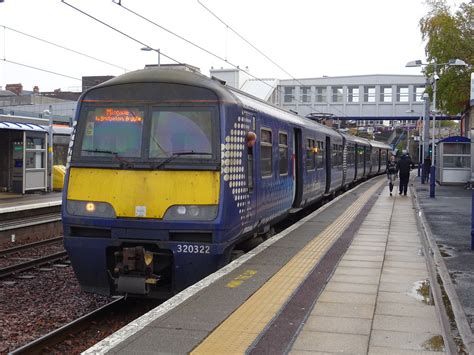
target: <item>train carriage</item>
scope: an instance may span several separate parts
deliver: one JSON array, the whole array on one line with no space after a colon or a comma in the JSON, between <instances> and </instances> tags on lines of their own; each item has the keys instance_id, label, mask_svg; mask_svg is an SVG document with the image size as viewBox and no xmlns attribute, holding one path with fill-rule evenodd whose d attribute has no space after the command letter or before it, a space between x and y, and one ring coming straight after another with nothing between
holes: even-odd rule
<instances>
[{"instance_id":1,"label":"train carriage","mask_svg":"<svg viewBox=\"0 0 474 355\"><path fill-rule=\"evenodd\" d=\"M342 135L334 130L271 105L202 75L182 70L150 68L125 74L92 88L83 94L78 103L77 122L65 184L63 218L65 246L79 282L84 290L104 294L127 294L154 297L166 297L197 281L227 263L235 250L243 249L255 236L268 232L274 223L296 209L302 208L342 187L350 180L354 181L368 175L366 153L370 147L367 141ZM343 174L348 151L353 151L354 175Z\"/></svg>"},{"instance_id":2,"label":"train carriage","mask_svg":"<svg viewBox=\"0 0 474 355\"><path fill-rule=\"evenodd\" d=\"M385 172L388 159L388 155L391 148L390 146L381 142L370 140L370 144L372 148L371 157L372 166L370 175L376 175Z\"/></svg>"}]
</instances>

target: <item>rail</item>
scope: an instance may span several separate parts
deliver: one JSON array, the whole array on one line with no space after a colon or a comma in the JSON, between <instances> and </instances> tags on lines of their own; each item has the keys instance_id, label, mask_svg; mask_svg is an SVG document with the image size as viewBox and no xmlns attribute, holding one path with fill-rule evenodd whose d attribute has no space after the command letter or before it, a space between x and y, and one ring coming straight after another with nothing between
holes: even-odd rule
<instances>
[{"instance_id":1,"label":"rail","mask_svg":"<svg viewBox=\"0 0 474 355\"><path fill-rule=\"evenodd\" d=\"M21 251L40 246L51 244L56 242L62 240L63 237L55 237L57 238L52 238L30 243L17 246L2 250L0 250L0 257L1 257Z\"/></svg>"},{"instance_id":2,"label":"rail","mask_svg":"<svg viewBox=\"0 0 474 355\"><path fill-rule=\"evenodd\" d=\"M94 319L102 316L102 315L112 311L117 307L121 307L123 302L125 302L125 297L122 296L107 304L73 321L39 338L9 353L10 355L27 354L40 354L44 348L58 344L65 339L71 333L77 332L86 327L88 323Z\"/></svg>"},{"instance_id":3,"label":"rail","mask_svg":"<svg viewBox=\"0 0 474 355\"><path fill-rule=\"evenodd\" d=\"M65 251L60 252L43 257L35 259L25 262L13 265L0 269L0 279L8 277L17 273L21 272L46 264L59 260L67 258L67 252Z\"/></svg>"}]
</instances>

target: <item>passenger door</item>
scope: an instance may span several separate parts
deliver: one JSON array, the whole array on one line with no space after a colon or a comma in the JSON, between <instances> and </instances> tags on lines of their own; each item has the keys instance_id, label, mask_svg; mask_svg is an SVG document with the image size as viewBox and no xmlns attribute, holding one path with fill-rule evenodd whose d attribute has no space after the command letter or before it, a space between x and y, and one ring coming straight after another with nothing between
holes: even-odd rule
<instances>
[{"instance_id":1,"label":"passenger door","mask_svg":"<svg viewBox=\"0 0 474 355\"><path fill-rule=\"evenodd\" d=\"M302 138L302 134L301 129L296 128L294 129L293 144L293 192L294 190L293 208L298 208L302 202L303 186L303 159Z\"/></svg>"},{"instance_id":2,"label":"passenger door","mask_svg":"<svg viewBox=\"0 0 474 355\"><path fill-rule=\"evenodd\" d=\"M250 122L250 127L249 131L251 131L255 133L257 137L256 144L252 147L248 147L246 142L244 142L247 161L246 171L247 175L248 202L246 208L251 214L250 218L247 220L249 225L253 226L256 222L255 220L257 201L257 184L256 163L256 159L258 146L258 142L259 136L256 127L256 113L249 111L244 111L244 118Z\"/></svg>"}]
</instances>

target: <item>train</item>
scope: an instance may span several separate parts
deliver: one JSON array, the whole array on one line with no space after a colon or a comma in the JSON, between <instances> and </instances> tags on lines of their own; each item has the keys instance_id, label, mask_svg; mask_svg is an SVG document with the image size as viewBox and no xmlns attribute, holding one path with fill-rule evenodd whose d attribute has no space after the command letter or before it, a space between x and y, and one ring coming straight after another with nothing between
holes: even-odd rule
<instances>
[{"instance_id":1,"label":"train","mask_svg":"<svg viewBox=\"0 0 474 355\"><path fill-rule=\"evenodd\" d=\"M390 146L346 134L278 107L196 72L156 67L130 72L107 81L84 92L78 101L74 128L69 151L63 197L62 219L64 230L64 243L77 279L84 291L106 295L124 295L154 298L167 298L224 266L244 249L271 231L273 226L284 218L364 179L385 172Z\"/></svg>"}]
</instances>

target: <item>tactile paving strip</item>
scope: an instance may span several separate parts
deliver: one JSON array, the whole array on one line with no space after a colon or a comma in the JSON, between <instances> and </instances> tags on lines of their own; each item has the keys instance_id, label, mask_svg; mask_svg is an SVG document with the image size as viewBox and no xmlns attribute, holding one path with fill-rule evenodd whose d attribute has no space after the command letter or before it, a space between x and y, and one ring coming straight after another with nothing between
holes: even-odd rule
<instances>
[{"instance_id":1,"label":"tactile paving strip","mask_svg":"<svg viewBox=\"0 0 474 355\"><path fill-rule=\"evenodd\" d=\"M218 327L197 347L190 354L198 354L244 353L277 314L315 266L362 209L369 199L385 181L384 180L377 183L365 192L330 225L310 242L229 317Z\"/></svg>"}]
</instances>

